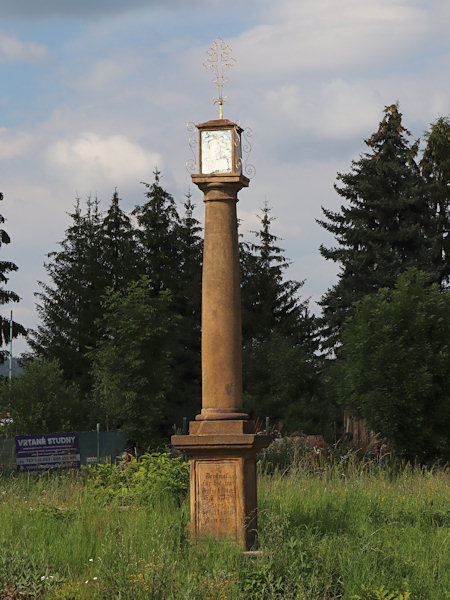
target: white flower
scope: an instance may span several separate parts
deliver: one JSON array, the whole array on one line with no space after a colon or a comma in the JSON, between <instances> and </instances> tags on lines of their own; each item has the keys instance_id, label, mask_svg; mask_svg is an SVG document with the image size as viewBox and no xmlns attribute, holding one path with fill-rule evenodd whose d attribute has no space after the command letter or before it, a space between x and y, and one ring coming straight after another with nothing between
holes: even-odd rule
<instances>
[{"instance_id":1,"label":"white flower","mask_svg":"<svg viewBox=\"0 0 450 600\"><path fill-rule=\"evenodd\" d=\"M99 578L97 577L93 577L93 580L97 580Z\"/></svg>"},{"instance_id":2,"label":"white flower","mask_svg":"<svg viewBox=\"0 0 450 600\"><path fill-rule=\"evenodd\" d=\"M87 580L86 579L85 584L88 584L89 580Z\"/></svg>"},{"instance_id":3,"label":"white flower","mask_svg":"<svg viewBox=\"0 0 450 600\"><path fill-rule=\"evenodd\" d=\"M94 560L95 559L91 558L90 557L89 562L93 562Z\"/></svg>"},{"instance_id":4,"label":"white flower","mask_svg":"<svg viewBox=\"0 0 450 600\"><path fill-rule=\"evenodd\" d=\"M40 581L46 580L44 579L46 578L44 574L43 577L42 575L40 579L42 580Z\"/></svg>"}]
</instances>

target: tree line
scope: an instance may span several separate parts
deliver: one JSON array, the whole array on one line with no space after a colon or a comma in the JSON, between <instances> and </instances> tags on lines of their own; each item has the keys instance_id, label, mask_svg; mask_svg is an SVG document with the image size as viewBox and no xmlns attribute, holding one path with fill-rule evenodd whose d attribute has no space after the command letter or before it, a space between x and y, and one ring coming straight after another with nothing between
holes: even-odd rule
<instances>
[{"instance_id":1,"label":"tree line","mask_svg":"<svg viewBox=\"0 0 450 600\"><path fill-rule=\"evenodd\" d=\"M332 437L339 434L342 407L367 420L369 426L388 438L396 451L411 456L444 456L449 451L450 337L450 240L450 119L440 116L425 135L425 149L419 153L419 142L411 142L397 105L388 106L376 132L365 141L367 149L351 166L350 172L337 175L336 191L344 200L339 212L324 208L320 225L334 236L336 243L333 248L320 247L321 256L340 265L338 280L321 298L322 316L315 317L300 294L303 282L288 279L289 263L272 228L271 206L262 205L258 230L240 244L242 306L244 407L254 417L268 416L283 423L288 431L302 430ZM97 199L77 200L58 250L48 255L45 265L50 282L40 282L37 296L40 325L27 335L33 352L26 358L25 375L0 391L0 406L13 411L15 429L24 432L91 428L96 422L129 430L130 436L144 444L168 436L172 424L194 416L201 408L201 366L200 362L202 233L189 193L180 211L173 197L162 187L160 173L155 169L153 184L145 184L145 199L128 216L121 208L117 190L106 212L101 212ZM4 284L15 265L1 263ZM18 299L12 292L2 291L1 303ZM15 325L14 335L25 332L21 326ZM5 337L7 322L3 319L0 326ZM6 232L2 232L2 243L9 243Z\"/></svg>"}]
</instances>

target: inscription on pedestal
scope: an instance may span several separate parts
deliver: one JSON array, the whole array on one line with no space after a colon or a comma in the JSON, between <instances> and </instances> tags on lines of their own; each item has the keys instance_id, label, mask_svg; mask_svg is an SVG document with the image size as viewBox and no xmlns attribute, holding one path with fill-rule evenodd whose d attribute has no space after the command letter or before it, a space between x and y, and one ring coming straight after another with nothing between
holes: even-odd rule
<instances>
[{"instance_id":1,"label":"inscription on pedestal","mask_svg":"<svg viewBox=\"0 0 450 600\"><path fill-rule=\"evenodd\" d=\"M196 526L198 535L206 535L210 534L220 538L229 537L236 540L238 526L237 519L237 488L236 481L237 473L235 461L220 460L202 460L196 461Z\"/></svg>"}]
</instances>

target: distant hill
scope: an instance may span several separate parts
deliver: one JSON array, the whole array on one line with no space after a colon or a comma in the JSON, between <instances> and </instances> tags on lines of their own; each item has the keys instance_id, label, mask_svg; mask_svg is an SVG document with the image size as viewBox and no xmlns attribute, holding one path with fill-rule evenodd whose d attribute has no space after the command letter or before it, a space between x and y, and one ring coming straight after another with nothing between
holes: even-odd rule
<instances>
[{"instance_id":1,"label":"distant hill","mask_svg":"<svg viewBox=\"0 0 450 600\"><path fill-rule=\"evenodd\" d=\"M13 376L17 376L22 375L24 371L23 370L18 363L17 359L13 357L12 366L12 368ZM9 375L9 359L8 359L2 364L0 364L0 377L8 377Z\"/></svg>"}]
</instances>

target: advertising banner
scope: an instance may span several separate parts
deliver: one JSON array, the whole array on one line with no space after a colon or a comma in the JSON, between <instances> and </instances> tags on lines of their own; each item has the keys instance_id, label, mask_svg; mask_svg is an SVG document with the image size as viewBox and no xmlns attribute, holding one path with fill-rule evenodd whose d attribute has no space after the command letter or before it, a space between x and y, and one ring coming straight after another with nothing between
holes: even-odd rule
<instances>
[{"instance_id":1,"label":"advertising banner","mask_svg":"<svg viewBox=\"0 0 450 600\"><path fill-rule=\"evenodd\" d=\"M45 470L65 468L80 468L80 457L78 433L55 433L51 434L29 435L15 436L16 462L17 469L21 471L28 471Z\"/></svg>"}]
</instances>

